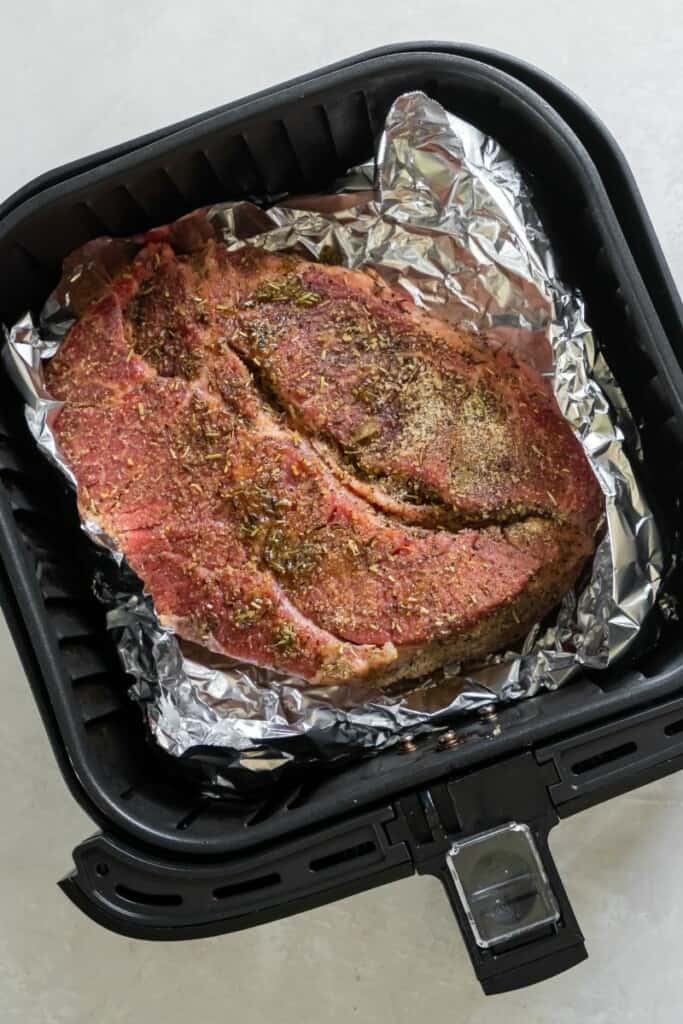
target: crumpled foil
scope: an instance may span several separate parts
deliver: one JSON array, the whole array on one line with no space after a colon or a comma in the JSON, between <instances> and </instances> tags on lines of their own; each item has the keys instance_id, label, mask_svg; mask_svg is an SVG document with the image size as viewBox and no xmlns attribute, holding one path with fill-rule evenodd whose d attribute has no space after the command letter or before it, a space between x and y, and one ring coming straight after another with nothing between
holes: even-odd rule
<instances>
[{"instance_id":1,"label":"crumpled foil","mask_svg":"<svg viewBox=\"0 0 683 1024\"><path fill-rule=\"evenodd\" d=\"M363 692L342 687L302 688L296 679L189 647L158 622L152 602L112 541L93 521L81 524L88 534L115 557L114 574L97 574L96 587L111 609L108 617L125 669L136 679L130 694L141 703L158 744L174 756L221 748L219 780L229 785L240 772L275 773L294 761L329 760L395 743L399 736L435 728L459 714L496 701L520 698L566 682L581 666L604 669L632 645L655 602L665 564L658 529L632 468L640 456L637 432L622 395L585 320L581 296L558 280L551 247L519 169L498 143L419 92L398 97L388 114L375 162L350 171L331 194L291 199L265 210L249 202L224 203L189 215L172 226L174 245L187 251L213 235L235 250L247 243L274 251L291 250L353 268L370 266L437 316L485 335L494 344L511 346L543 373L589 457L605 497L605 530L580 585L565 597L551 622L534 627L518 650L504 652L473 666L451 665L420 682ZM67 260L63 279L45 306L38 327L26 316L8 332L7 360L26 398L26 420L38 444L77 487L50 428L58 405L45 392L40 366L54 354L94 283L108 281L143 242L139 238L91 242Z\"/></svg>"}]
</instances>

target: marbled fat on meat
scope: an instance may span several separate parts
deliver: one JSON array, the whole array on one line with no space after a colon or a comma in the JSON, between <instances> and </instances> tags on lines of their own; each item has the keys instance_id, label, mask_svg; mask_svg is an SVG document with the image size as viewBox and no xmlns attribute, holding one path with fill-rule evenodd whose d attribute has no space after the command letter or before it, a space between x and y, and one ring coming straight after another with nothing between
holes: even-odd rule
<instances>
[{"instance_id":1,"label":"marbled fat on meat","mask_svg":"<svg viewBox=\"0 0 683 1024\"><path fill-rule=\"evenodd\" d=\"M233 253L213 242L191 255L177 255L158 231L124 273L81 315L47 369L47 387L64 405L54 426L59 444L79 483L79 509L114 537L153 597L160 617L188 639L240 659L278 669L314 684L391 681L420 675L454 659L471 659L512 644L570 588L593 547L601 510L601 494L583 452L538 375L512 357L425 314L371 273L327 266L247 248Z\"/></svg>"}]
</instances>

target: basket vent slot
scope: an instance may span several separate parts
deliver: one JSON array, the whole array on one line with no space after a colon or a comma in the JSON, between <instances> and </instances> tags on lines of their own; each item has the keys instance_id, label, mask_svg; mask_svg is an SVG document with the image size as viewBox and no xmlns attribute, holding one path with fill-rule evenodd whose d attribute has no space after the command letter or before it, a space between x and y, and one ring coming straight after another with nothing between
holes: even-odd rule
<instances>
[{"instance_id":1,"label":"basket vent slot","mask_svg":"<svg viewBox=\"0 0 683 1024\"><path fill-rule=\"evenodd\" d=\"M312 860L309 865L311 871L317 872L326 870L346 862L370 855L376 851L376 842L368 840L358 844Z\"/></svg>"},{"instance_id":2,"label":"basket vent slot","mask_svg":"<svg viewBox=\"0 0 683 1024\"><path fill-rule=\"evenodd\" d=\"M294 810L306 804L321 787L321 782L319 778L305 782L296 788L288 800L286 806L289 811Z\"/></svg>"},{"instance_id":3,"label":"basket vent slot","mask_svg":"<svg viewBox=\"0 0 683 1024\"><path fill-rule=\"evenodd\" d=\"M176 823L176 829L180 831L184 831L191 827L191 826L206 807L209 801L206 799L200 801L182 818Z\"/></svg>"},{"instance_id":4,"label":"basket vent slot","mask_svg":"<svg viewBox=\"0 0 683 1024\"><path fill-rule=\"evenodd\" d=\"M156 906L163 907L178 906L182 904L182 898L179 894L143 892L135 889L123 884L117 884L115 888L116 893L123 899L129 902L149 906Z\"/></svg>"},{"instance_id":5,"label":"basket vent slot","mask_svg":"<svg viewBox=\"0 0 683 1024\"><path fill-rule=\"evenodd\" d=\"M220 886L213 890L213 897L218 900L228 899L234 896L241 895L262 890L281 883L281 877L279 873L274 872L269 874L226 885Z\"/></svg>"},{"instance_id":6,"label":"basket vent slot","mask_svg":"<svg viewBox=\"0 0 683 1024\"><path fill-rule=\"evenodd\" d=\"M247 827L253 827L284 811L290 810L293 806L297 806L302 787L298 784L293 788L279 789L263 802L259 804L252 814L244 822Z\"/></svg>"},{"instance_id":7,"label":"basket vent slot","mask_svg":"<svg viewBox=\"0 0 683 1024\"><path fill-rule=\"evenodd\" d=\"M609 749L577 762L572 767L572 774L579 775L585 774L595 769L623 758L637 751L637 743L630 741Z\"/></svg>"}]
</instances>

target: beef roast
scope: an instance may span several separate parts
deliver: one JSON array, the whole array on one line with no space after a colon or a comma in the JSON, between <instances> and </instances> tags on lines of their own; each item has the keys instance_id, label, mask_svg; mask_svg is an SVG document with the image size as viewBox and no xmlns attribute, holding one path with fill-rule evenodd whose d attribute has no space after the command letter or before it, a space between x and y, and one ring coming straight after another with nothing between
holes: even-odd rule
<instances>
[{"instance_id":1,"label":"beef roast","mask_svg":"<svg viewBox=\"0 0 683 1024\"><path fill-rule=\"evenodd\" d=\"M315 684L392 680L420 675L450 660L477 657L514 642L568 590L592 550L601 507L600 492L582 451L539 376L507 354L431 318L373 275L246 248L233 253L213 242L189 256L178 256L161 233L154 234L130 266L80 317L47 369L47 388L64 403L54 428L61 448L78 481L80 512L114 537L151 594L160 617L185 637L219 652L291 673Z\"/></svg>"}]
</instances>

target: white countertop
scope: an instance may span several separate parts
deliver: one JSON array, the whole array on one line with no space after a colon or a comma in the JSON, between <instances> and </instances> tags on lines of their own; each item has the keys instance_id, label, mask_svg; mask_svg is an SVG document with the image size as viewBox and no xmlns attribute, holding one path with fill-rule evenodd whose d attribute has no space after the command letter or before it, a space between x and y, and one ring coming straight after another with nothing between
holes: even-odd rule
<instances>
[{"instance_id":1,"label":"white countertop","mask_svg":"<svg viewBox=\"0 0 683 1024\"><path fill-rule=\"evenodd\" d=\"M589 947L590 959L567 974L521 992L486 1000L479 990L445 897L433 879L409 879L288 920L231 936L180 944L137 943L109 934L88 921L61 895L54 882L69 869L71 849L96 829L75 804L62 781L4 622L0 626L0 672L5 698L0 724L3 777L0 798L0 1018L4 1024L111 1024L159 1020L167 1024L209 1024L231 1018L244 1024L369 1021L408 1024L417 1020L520 1024L679 1024L683 969L683 893L678 857L683 838L683 774L670 777L562 823L552 835L553 850ZM420 5L350 0L339 6L293 0L181 4L174 0L123 0L115 6L77 0L8 0L3 13L0 118L5 133L0 168L0 199L49 168L365 49L392 41L429 38L466 41L504 50L539 66L567 83L597 111L620 142L630 162L677 281L683 283L683 117L681 113L683 13L677 0L574 2L420 0Z\"/></svg>"}]
</instances>

